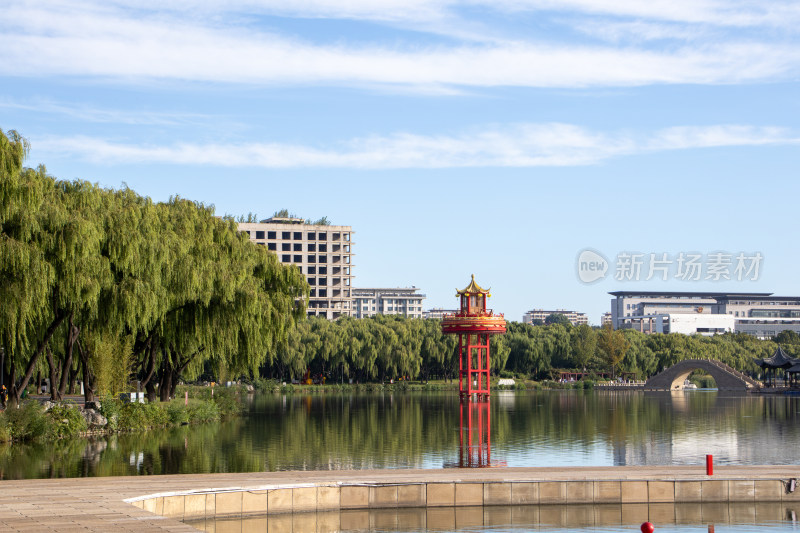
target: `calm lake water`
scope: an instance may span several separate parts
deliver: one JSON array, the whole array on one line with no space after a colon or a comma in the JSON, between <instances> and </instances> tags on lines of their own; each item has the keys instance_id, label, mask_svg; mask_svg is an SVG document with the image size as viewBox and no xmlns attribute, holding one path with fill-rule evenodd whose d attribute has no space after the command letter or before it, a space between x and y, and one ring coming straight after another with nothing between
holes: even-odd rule
<instances>
[{"instance_id":1,"label":"calm lake water","mask_svg":"<svg viewBox=\"0 0 800 533\"><path fill-rule=\"evenodd\" d=\"M488 408L474 408L472 433L473 441L469 449L469 412L461 413L457 395L451 392L356 395L261 395L248 398L248 416L222 423L127 435L62 441L49 445L9 446L0 448L0 478L9 479L28 478L290 470L457 467L473 455L493 466L530 466L703 464L705 454L714 454L716 464L800 464L800 397L784 396L728 395L714 391L692 391L662 394L588 391L496 392Z\"/></svg>"}]
</instances>

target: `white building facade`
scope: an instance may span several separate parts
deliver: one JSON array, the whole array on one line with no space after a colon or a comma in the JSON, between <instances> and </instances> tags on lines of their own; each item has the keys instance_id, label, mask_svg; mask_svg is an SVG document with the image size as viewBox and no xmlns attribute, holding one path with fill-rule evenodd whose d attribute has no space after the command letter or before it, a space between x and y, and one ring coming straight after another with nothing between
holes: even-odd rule
<instances>
[{"instance_id":1,"label":"white building facade","mask_svg":"<svg viewBox=\"0 0 800 533\"><path fill-rule=\"evenodd\" d=\"M523 316L523 322L527 324L533 324L533 320L539 320L543 323L545 322L546 318L552 314L559 314L563 315L574 325L588 324L588 318L586 314L575 311L561 309L553 310L536 309L526 312Z\"/></svg>"},{"instance_id":2,"label":"white building facade","mask_svg":"<svg viewBox=\"0 0 800 533\"><path fill-rule=\"evenodd\" d=\"M351 293L353 300L353 316L360 318L370 317L378 314L389 315L400 315L412 318L423 318L422 303L426 296L417 292L421 289L414 287L409 288L352 288Z\"/></svg>"},{"instance_id":3,"label":"white building facade","mask_svg":"<svg viewBox=\"0 0 800 533\"><path fill-rule=\"evenodd\" d=\"M652 292L618 291L609 293L614 297L611 302L611 316L614 329L634 329L647 333L680 333L710 335L727 332L746 333L761 339L770 339L785 329L800 333L800 297L775 296L770 293L665 292Z\"/></svg>"}]
</instances>

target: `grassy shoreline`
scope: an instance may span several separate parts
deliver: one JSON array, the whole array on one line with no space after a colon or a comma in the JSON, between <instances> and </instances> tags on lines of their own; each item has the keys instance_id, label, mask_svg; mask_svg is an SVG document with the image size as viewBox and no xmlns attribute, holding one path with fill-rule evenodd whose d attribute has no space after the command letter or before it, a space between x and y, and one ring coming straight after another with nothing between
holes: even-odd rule
<instances>
[{"instance_id":1,"label":"grassy shoreline","mask_svg":"<svg viewBox=\"0 0 800 533\"><path fill-rule=\"evenodd\" d=\"M52 403L46 406L38 400L32 399L25 402L17 409L10 409L0 412L0 443L48 442L65 438L142 431L192 424L214 422L242 413L241 387L219 389L212 395L211 390L203 387L179 387L180 397L167 402L139 403L129 403L110 397L100 399L100 408L96 411L106 422L102 425L93 425L87 420L86 411L76 404L69 402ZM190 391L188 405L184 399L184 391Z\"/></svg>"}]
</instances>

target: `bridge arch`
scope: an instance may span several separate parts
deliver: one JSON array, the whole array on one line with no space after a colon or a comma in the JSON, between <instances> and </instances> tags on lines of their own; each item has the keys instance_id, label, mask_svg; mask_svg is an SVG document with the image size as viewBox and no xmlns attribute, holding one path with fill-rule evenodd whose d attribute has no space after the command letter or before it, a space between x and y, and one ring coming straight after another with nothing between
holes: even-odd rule
<instances>
[{"instance_id":1,"label":"bridge arch","mask_svg":"<svg viewBox=\"0 0 800 533\"><path fill-rule=\"evenodd\" d=\"M671 367L652 377L644 384L644 390L662 391L679 390L684 389L684 382L694 370L703 370L713 377L717 385L717 389L723 391L745 391L760 387L761 383L719 361L708 359L687 359L679 362Z\"/></svg>"}]
</instances>

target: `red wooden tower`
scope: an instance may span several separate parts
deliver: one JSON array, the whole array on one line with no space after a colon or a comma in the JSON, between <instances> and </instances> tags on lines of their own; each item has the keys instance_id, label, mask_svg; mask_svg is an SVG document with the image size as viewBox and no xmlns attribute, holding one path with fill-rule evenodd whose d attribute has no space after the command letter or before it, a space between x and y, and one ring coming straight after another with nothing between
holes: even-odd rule
<instances>
[{"instance_id":1,"label":"red wooden tower","mask_svg":"<svg viewBox=\"0 0 800 533\"><path fill-rule=\"evenodd\" d=\"M502 314L495 315L486 305L491 294L476 283L473 275L470 283L465 289L456 291L460 301L460 311L452 315L446 315L442 322L443 334L459 334L459 392L462 399L488 400L490 392L490 335L506 333L506 322Z\"/></svg>"}]
</instances>

